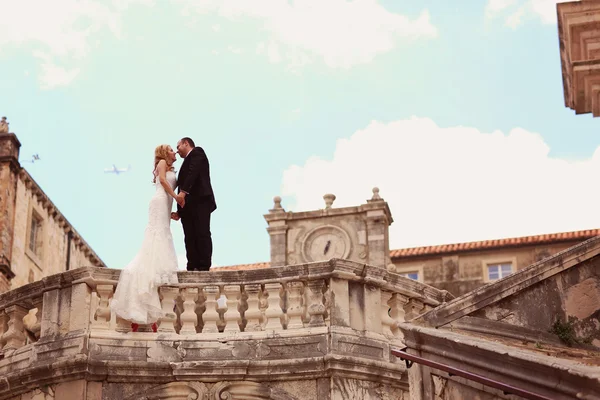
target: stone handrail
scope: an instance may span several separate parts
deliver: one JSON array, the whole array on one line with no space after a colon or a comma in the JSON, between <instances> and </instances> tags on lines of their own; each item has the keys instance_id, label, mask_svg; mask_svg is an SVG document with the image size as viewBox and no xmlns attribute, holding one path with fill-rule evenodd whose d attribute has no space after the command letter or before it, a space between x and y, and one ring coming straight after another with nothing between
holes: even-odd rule
<instances>
[{"instance_id":1,"label":"stone handrail","mask_svg":"<svg viewBox=\"0 0 600 400\"><path fill-rule=\"evenodd\" d=\"M370 332L383 335L391 340L402 339L397 324L409 320L451 299L451 294L379 268L344 260L334 259L329 261L256 270L196 272L178 272L179 284L158 288L165 316L158 321L158 333L154 334L148 327L140 327L139 331L152 335L168 334L183 335L231 335L239 332L286 331L332 326ZM47 277L41 280L0 295L0 359L9 357L20 348L45 338L49 340L74 332L113 332L116 336L131 332L131 323L115 317L110 311L110 302L119 278L120 270L86 267Z\"/></svg>"}]
</instances>

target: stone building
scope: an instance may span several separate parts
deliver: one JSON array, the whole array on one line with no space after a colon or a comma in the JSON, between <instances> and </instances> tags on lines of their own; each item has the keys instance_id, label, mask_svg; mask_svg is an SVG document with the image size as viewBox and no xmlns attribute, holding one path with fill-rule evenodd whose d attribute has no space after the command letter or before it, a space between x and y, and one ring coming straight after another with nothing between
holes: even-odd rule
<instances>
[{"instance_id":1,"label":"stone building","mask_svg":"<svg viewBox=\"0 0 600 400\"><path fill-rule=\"evenodd\" d=\"M472 242L389 250L389 226L393 221L389 206L380 195L378 188L374 188L372 197L363 205L339 208L332 207L336 195L325 194L325 207L319 210L296 212L285 211L279 197L275 197L273 208L264 216L268 224L267 232L270 236L271 262L216 267L212 270L233 270L256 269L300 263L327 260L331 258L342 258L390 269L404 276L449 292L456 296L460 296L486 284L509 275L567 248L599 235L599 229Z\"/></svg>"},{"instance_id":2,"label":"stone building","mask_svg":"<svg viewBox=\"0 0 600 400\"><path fill-rule=\"evenodd\" d=\"M2 234L0 242L0 293L36 281L53 274L84 266L106 267L102 261L52 202L30 175L20 164L19 159L20 142L15 134L8 131L8 124L4 118L0 127L0 193L0 209L5 210L0 216L0 230Z\"/></svg>"},{"instance_id":3,"label":"stone building","mask_svg":"<svg viewBox=\"0 0 600 400\"><path fill-rule=\"evenodd\" d=\"M595 117L600 116L600 2L596 0L566 2L557 4L558 28L565 106L574 110L576 114L591 113Z\"/></svg>"},{"instance_id":4,"label":"stone building","mask_svg":"<svg viewBox=\"0 0 600 400\"><path fill-rule=\"evenodd\" d=\"M520 398L535 399L600 399L600 237L595 237L556 254L507 277L452 300L406 323L400 323L406 349L392 352L413 364L409 369L411 400L490 399ZM506 396L509 392L520 397Z\"/></svg>"}]
</instances>

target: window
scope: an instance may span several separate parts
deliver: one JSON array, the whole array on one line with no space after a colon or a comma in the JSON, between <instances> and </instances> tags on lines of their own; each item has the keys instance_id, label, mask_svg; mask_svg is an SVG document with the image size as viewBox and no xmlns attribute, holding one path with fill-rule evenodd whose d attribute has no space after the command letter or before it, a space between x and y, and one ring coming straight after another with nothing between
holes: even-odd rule
<instances>
[{"instance_id":1,"label":"window","mask_svg":"<svg viewBox=\"0 0 600 400\"><path fill-rule=\"evenodd\" d=\"M419 272L417 271L408 271L410 272L405 272L400 274L400 275L416 281L419 281Z\"/></svg>"},{"instance_id":2,"label":"window","mask_svg":"<svg viewBox=\"0 0 600 400\"><path fill-rule=\"evenodd\" d=\"M401 265L395 265L397 274L406 278L420 282L423 282L424 275L423 266L422 264L416 264L418 265L412 264L405 265L399 264Z\"/></svg>"},{"instance_id":3,"label":"window","mask_svg":"<svg viewBox=\"0 0 600 400\"><path fill-rule=\"evenodd\" d=\"M29 234L29 250L35 255L39 258L41 258L42 248L42 219L36 212L32 210L31 217L30 229Z\"/></svg>"},{"instance_id":4,"label":"window","mask_svg":"<svg viewBox=\"0 0 600 400\"><path fill-rule=\"evenodd\" d=\"M487 264L487 277L490 282L496 280L501 279L509 275L513 272L512 267L512 263L508 262L507 263Z\"/></svg>"}]
</instances>

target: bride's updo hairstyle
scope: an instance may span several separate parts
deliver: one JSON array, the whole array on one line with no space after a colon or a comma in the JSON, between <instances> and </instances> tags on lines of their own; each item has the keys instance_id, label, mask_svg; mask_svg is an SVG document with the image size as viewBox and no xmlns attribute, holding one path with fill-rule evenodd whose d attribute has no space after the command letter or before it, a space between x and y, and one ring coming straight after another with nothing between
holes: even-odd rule
<instances>
[{"instance_id":1,"label":"bride's updo hairstyle","mask_svg":"<svg viewBox=\"0 0 600 400\"><path fill-rule=\"evenodd\" d=\"M168 150L170 146L167 144L163 144L155 147L154 158L154 168L153 173L154 177L153 182L154 184L156 181L156 172L157 166L160 160L165 160L167 164L169 171L174 171L174 167L172 166L171 162L168 157Z\"/></svg>"}]
</instances>

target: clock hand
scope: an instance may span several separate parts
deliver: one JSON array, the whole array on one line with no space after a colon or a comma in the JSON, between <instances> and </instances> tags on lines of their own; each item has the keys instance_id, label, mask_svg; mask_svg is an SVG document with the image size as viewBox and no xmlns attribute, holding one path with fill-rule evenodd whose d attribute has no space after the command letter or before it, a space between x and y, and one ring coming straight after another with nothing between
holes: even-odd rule
<instances>
[{"instance_id":1,"label":"clock hand","mask_svg":"<svg viewBox=\"0 0 600 400\"><path fill-rule=\"evenodd\" d=\"M328 240L325 247L324 252L323 254L326 255L329 249L331 244L331 240Z\"/></svg>"}]
</instances>

